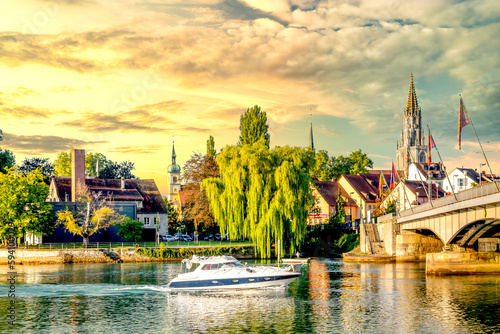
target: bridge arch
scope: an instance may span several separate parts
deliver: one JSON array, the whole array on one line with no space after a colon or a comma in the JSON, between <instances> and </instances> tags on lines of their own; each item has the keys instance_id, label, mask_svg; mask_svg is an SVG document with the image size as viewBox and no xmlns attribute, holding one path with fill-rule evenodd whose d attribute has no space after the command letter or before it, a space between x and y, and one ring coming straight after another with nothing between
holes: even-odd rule
<instances>
[{"instance_id":1,"label":"bridge arch","mask_svg":"<svg viewBox=\"0 0 500 334\"><path fill-rule=\"evenodd\" d=\"M488 237L492 236L496 234L500 234L500 218L482 218L469 223L465 225L461 228L448 240L447 245L451 244L455 244L461 247L471 247L477 242L480 237Z\"/></svg>"}]
</instances>

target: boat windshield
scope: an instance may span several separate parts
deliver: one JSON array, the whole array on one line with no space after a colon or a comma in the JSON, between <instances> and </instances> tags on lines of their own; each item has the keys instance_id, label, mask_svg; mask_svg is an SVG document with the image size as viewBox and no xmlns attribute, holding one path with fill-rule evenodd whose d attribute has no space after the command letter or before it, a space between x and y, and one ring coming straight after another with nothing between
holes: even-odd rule
<instances>
[{"instance_id":1,"label":"boat windshield","mask_svg":"<svg viewBox=\"0 0 500 334\"><path fill-rule=\"evenodd\" d=\"M209 264L204 264L201 268L201 270L216 270L220 268L235 267L243 267L243 265L241 263L237 262L229 262L227 263L223 263L213 264L215 263Z\"/></svg>"}]
</instances>

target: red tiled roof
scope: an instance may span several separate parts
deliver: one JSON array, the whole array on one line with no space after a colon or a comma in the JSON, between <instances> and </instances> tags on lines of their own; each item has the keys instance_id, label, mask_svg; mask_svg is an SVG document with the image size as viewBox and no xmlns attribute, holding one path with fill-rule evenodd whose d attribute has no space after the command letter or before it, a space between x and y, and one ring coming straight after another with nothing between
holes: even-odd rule
<instances>
[{"instance_id":1,"label":"red tiled roof","mask_svg":"<svg viewBox=\"0 0 500 334\"><path fill-rule=\"evenodd\" d=\"M429 189L429 185L426 183L418 181L405 181L405 183L406 187L416 195L418 193L419 198L428 196ZM440 187L436 184L432 184L431 187L432 192L432 196L433 198L442 197L445 195L445 191Z\"/></svg>"},{"instance_id":2,"label":"red tiled roof","mask_svg":"<svg viewBox=\"0 0 500 334\"><path fill-rule=\"evenodd\" d=\"M370 203L374 203L379 195L379 189L380 171L381 170L377 171L355 175L342 175L361 197L362 197L364 201ZM388 174L383 171L384 177L389 185L390 179L390 170Z\"/></svg>"},{"instance_id":3,"label":"red tiled roof","mask_svg":"<svg viewBox=\"0 0 500 334\"><path fill-rule=\"evenodd\" d=\"M142 201L143 207L138 209L138 213L155 212L166 212L167 208L153 179L141 180L143 179L124 179L125 185L124 189L121 189L121 179L107 179L87 178L85 181L87 188L93 193L101 192L102 197L110 196L113 201ZM66 197L71 201L71 177L54 177L53 180L60 201L66 201Z\"/></svg>"}]
</instances>

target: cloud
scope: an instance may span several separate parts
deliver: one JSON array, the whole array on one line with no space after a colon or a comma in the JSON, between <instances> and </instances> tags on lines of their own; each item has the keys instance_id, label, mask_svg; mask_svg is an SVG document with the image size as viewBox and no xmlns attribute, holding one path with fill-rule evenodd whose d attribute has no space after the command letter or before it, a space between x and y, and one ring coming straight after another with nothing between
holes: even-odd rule
<instances>
[{"instance_id":1,"label":"cloud","mask_svg":"<svg viewBox=\"0 0 500 334\"><path fill-rule=\"evenodd\" d=\"M4 133L2 145L3 147L11 150L15 153L18 153L30 155L47 154L56 153L64 151L68 151L75 148L83 148L87 145L106 143L108 141L87 141L57 136L33 135L30 136L26 135L19 135L8 133Z\"/></svg>"},{"instance_id":2,"label":"cloud","mask_svg":"<svg viewBox=\"0 0 500 334\"><path fill-rule=\"evenodd\" d=\"M157 151L164 150L166 146L162 145L143 145L139 146L120 146L109 150L107 151L125 154L149 154L154 153Z\"/></svg>"},{"instance_id":3,"label":"cloud","mask_svg":"<svg viewBox=\"0 0 500 334\"><path fill-rule=\"evenodd\" d=\"M0 107L0 111L5 115L6 114L10 117L25 119L26 118L47 118L59 114L68 112L64 110L54 110L46 108L39 108L30 106L20 105L18 106L4 106Z\"/></svg>"},{"instance_id":4,"label":"cloud","mask_svg":"<svg viewBox=\"0 0 500 334\"><path fill-rule=\"evenodd\" d=\"M62 122L57 125L77 128L77 129L81 131L92 133L112 132L116 131L124 133L139 132L160 132L165 131L165 128L156 126L152 126L146 125L155 121L163 124L166 120L165 117L153 115L146 111L138 110L134 110L128 112L108 115L108 114L97 112L85 112L81 118L75 120Z\"/></svg>"},{"instance_id":5,"label":"cloud","mask_svg":"<svg viewBox=\"0 0 500 334\"><path fill-rule=\"evenodd\" d=\"M76 92L79 90L74 87L64 85L60 85L58 86L54 86L49 89L49 91L57 93L69 93Z\"/></svg>"},{"instance_id":6,"label":"cloud","mask_svg":"<svg viewBox=\"0 0 500 334\"><path fill-rule=\"evenodd\" d=\"M93 133L110 132L120 132L124 133L139 132L162 132L166 130L168 125L172 126L175 122L170 119L171 116L184 109L184 102L173 100L165 100L155 103L138 106L131 110L110 114L92 111L86 112L78 119L62 122L57 125L77 128L81 131Z\"/></svg>"}]
</instances>

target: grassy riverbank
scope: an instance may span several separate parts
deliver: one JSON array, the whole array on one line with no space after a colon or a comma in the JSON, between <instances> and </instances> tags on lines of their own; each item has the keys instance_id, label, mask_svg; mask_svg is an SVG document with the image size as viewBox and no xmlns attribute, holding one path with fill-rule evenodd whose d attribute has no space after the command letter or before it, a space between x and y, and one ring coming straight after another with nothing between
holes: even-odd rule
<instances>
[{"instance_id":1,"label":"grassy riverbank","mask_svg":"<svg viewBox=\"0 0 500 334\"><path fill-rule=\"evenodd\" d=\"M139 248L135 250L136 254L143 256L155 258L174 259L180 259L189 257L193 255L232 255L238 257L243 257L248 258L254 256L254 245L238 246L232 246L226 245L224 246L200 247L178 247L174 248L170 247L148 248Z\"/></svg>"}]
</instances>

